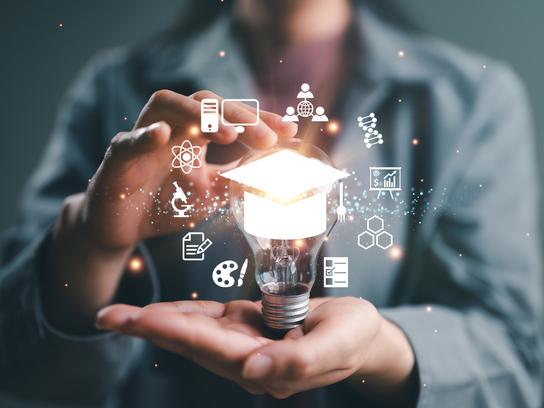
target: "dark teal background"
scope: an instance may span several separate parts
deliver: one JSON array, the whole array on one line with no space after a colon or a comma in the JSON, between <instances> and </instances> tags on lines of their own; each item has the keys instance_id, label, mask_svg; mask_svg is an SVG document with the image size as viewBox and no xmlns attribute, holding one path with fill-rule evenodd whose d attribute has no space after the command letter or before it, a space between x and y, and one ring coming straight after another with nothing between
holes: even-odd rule
<instances>
[{"instance_id":1,"label":"dark teal background","mask_svg":"<svg viewBox=\"0 0 544 408\"><path fill-rule=\"evenodd\" d=\"M21 187L36 164L51 129L59 100L76 73L94 53L102 49L136 41L167 27L173 20L184 2L179 0L156 0L152 1L106 0L81 1L67 0L3 0L0 10L0 97L2 102L0 112L0 196L0 231L13 224ZM544 15L544 2L540 0L455 0L395 0L414 22L426 31L472 49L509 62L524 80L531 96L539 139L541 158L543 153L542 132L544 128L544 55L543 51L544 27L541 20ZM523 197L523 189L533 186L513 186L513 193ZM517 134L512 134L512 144L516 143Z\"/></svg>"}]
</instances>

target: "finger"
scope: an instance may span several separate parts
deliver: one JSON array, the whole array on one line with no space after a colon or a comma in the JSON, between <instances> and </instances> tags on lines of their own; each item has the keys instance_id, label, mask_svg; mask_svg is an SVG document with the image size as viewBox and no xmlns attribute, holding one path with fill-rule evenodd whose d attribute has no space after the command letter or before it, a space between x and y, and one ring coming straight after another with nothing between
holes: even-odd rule
<instances>
[{"instance_id":1,"label":"finger","mask_svg":"<svg viewBox=\"0 0 544 408\"><path fill-rule=\"evenodd\" d=\"M223 303L211 301L177 301L173 302L163 302L151 304L143 308L146 310L178 312L183 313L196 313L205 315L210 317L217 318L223 316L225 310L225 306Z\"/></svg>"},{"instance_id":2,"label":"finger","mask_svg":"<svg viewBox=\"0 0 544 408\"><path fill-rule=\"evenodd\" d=\"M177 135L183 135L190 134L189 130L195 127L199 130L200 118L200 102L190 97L185 96L169 90L161 90L154 93L142 110L138 119L136 122L135 127L147 126L149 124L161 120L168 122L173 127L179 128L175 133ZM219 128L217 133L204 133L199 135L207 140L222 144L226 144L231 143L237 139L237 135L234 129L219 122Z\"/></svg>"},{"instance_id":3,"label":"finger","mask_svg":"<svg viewBox=\"0 0 544 408\"><path fill-rule=\"evenodd\" d=\"M113 329L125 334L146 338L152 342L166 344L167 348L194 359L196 355L226 363L236 361L244 357L255 348L264 344L261 340L221 327L216 319L197 313L183 313L166 311L148 310L143 309L140 313L128 319L121 325Z\"/></svg>"},{"instance_id":4,"label":"finger","mask_svg":"<svg viewBox=\"0 0 544 408\"><path fill-rule=\"evenodd\" d=\"M116 161L127 161L140 156L143 154L151 152L168 143L171 133L171 128L166 122L156 122L146 127L138 128L132 131L119 133L111 141L109 154L114 155Z\"/></svg>"},{"instance_id":5,"label":"finger","mask_svg":"<svg viewBox=\"0 0 544 408\"><path fill-rule=\"evenodd\" d=\"M98 311L96 318L95 325L99 330L113 330L124 325L129 320L136 317L142 310L142 308L124 304L117 304L115 305L108 306Z\"/></svg>"},{"instance_id":6,"label":"finger","mask_svg":"<svg viewBox=\"0 0 544 408\"><path fill-rule=\"evenodd\" d=\"M244 363L243 376L248 379L273 378L285 378L297 380L323 374L336 369L347 369L351 367L349 358L344 355L344 350L339 346L343 342L341 334L339 339L334 331L339 329L333 325L323 323L316 326L310 333L300 336L301 330L296 331L293 335L287 337L282 340L269 344L258 350ZM327 358L320 357L327 356Z\"/></svg>"},{"instance_id":7,"label":"finger","mask_svg":"<svg viewBox=\"0 0 544 408\"><path fill-rule=\"evenodd\" d=\"M259 148L271 147L276 144L278 138L291 138L295 136L298 129L297 124L292 122L283 122L282 117L271 112L264 111L259 109L259 120L257 120L257 109L254 107L245 103L232 101L224 106L223 118L231 123L258 123L254 126L246 126L246 130L239 137L242 142L247 144L252 147ZM191 96L196 100L201 100L207 98L217 99L220 103L224 99L210 91L199 91Z\"/></svg>"}]
</instances>

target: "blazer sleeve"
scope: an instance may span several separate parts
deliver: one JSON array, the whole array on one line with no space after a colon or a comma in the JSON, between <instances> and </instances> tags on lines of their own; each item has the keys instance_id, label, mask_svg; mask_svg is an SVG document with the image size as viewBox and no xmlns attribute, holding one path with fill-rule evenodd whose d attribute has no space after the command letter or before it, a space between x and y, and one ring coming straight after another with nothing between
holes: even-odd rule
<instances>
[{"instance_id":1,"label":"blazer sleeve","mask_svg":"<svg viewBox=\"0 0 544 408\"><path fill-rule=\"evenodd\" d=\"M438 216L427 217L423 222L421 235L414 244L415 255L408 263L406 272L417 277L404 285L397 300L399 306L382 310L383 314L406 332L415 352L420 383L418 407L540 407L543 351L542 330L542 273L539 233L539 183L531 115L524 89L508 67L491 67L479 82L475 98L458 133L457 146L449 154L451 161L441 163L446 169L440 187L447 186L449 193L448 202Z\"/></svg>"},{"instance_id":2,"label":"blazer sleeve","mask_svg":"<svg viewBox=\"0 0 544 408\"><path fill-rule=\"evenodd\" d=\"M104 153L104 137L102 129L105 91L102 79L107 73L107 63L103 57L98 59L83 72L65 97L52 135L41 161L25 190L20 207L20 214L16 227L3 235L0 276L0 391L10 395L55 404L105 406L114 401L136 358L142 352L143 342L116 334L97 333L84 336L61 332L48 322L42 311L37 275L46 272L47 266L40 255L46 248L50 233L50 225L55 221L65 197L85 190ZM152 294L141 303L147 303L157 296L152 261L147 257L146 265L149 272L142 285L149 287L146 293ZM145 248L141 248L143 256L147 256Z\"/></svg>"}]
</instances>

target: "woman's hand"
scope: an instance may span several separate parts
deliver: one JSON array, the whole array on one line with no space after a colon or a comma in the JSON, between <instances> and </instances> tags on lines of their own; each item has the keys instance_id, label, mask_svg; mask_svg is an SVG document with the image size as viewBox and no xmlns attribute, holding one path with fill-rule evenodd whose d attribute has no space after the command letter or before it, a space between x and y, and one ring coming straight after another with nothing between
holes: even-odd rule
<instances>
[{"instance_id":1,"label":"woman's hand","mask_svg":"<svg viewBox=\"0 0 544 408\"><path fill-rule=\"evenodd\" d=\"M71 331L90 330L97 310L110 303L114 296L128 258L136 244L146 238L180 231L186 221L197 224L214 209L212 197L224 197L224 185L217 173L235 165L217 165L205 162L206 148L209 143L229 144L238 140L253 148L273 147L279 139L293 137L297 130L296 124L282 121L281 116L261 110L259 123L239 135L229 126L220 125L217 133L199 133L201 99L214 98L221 101L220 97L208 91L200 91L188 97L171 91L163 90L155 93L142 110L132 131L120 133L113 138L102 162L89 184L87 191L67 198L54 229L50 255L50 274L42 279L42 292L46 314L51 322L59 328ZM201 149L200 158L202 165L186 174L171 165L173 158L172 147L181 145L186 139ZM188 203L194 205L190 218L175 218L170 202L175 189L173 185L174 180L187 193L191 193ZM256 123L256 111L246 104L230 104L223 114L226 120L235 123Z\"/></svg>"},{"instance_id":2,"label":"woman's hand","mask_svg":"<svg viewBox=\"0 0 544 408\"><path fill-rule=\"evenodd\" d=\"M217 133L200 133L200 119L201 99L214 98L221 102L221 97L208 91L201 91L187 97L164 89L155 93L143 109L132 131L120 133L114 137L102 163L92 180L81 202L81 222L90 236L98 245L109 248L130 247L147 238L179 231L186 219L173 217L174 213L170 201L175 189L172 182L177 182L185 192L190 192L189 204L194 205L190 221L196 224L209 215L208 209L213 209L212 197L223 197L225 184L217 174L234 166L236 162L226 165L216 165L206 162L206 148L209 143L230 144L238 140L253 148L268 148L274 146L280 138L289 138L295 135L298 126L282 121L281 116L265 111L260 111L260 119L256 126L247 127L244 133L238 135L232 126L225 126L220 122ZM170 167L173 159L172 146L181 145L184 140L189 140L193 145L201 148L200 160L202 165L185 174L179 169ZM240 103L226 105L224 116L226 120L235 123L256 123L256 111L250 106Z\"/></svg>"},{"instance_id":3,"label":"woman's hand","mask_svg":"<svg viewBox=\"0 0 544 408\"><path fill-rule=\"evenodd\" d=\"M364 379L366 388L373 387L376 391L394 393L402 389L414 366L414 356L408 341L401 330L383 318L369 302L361 299L347 298L324 298L311 300L311 310L303 325L289 331L283 339L275 341L265 337L259 302L236 301L225 304L208 301L186 301L153 304L143 308L125 305L112 305L100 311L97 318L97 327L147 339L160 347L182 355L213 372L234 381L252 393L267 393L279 398L285 398L298 392L331 384L349 378L359 382Z\"/></svg>"}]
</instances>

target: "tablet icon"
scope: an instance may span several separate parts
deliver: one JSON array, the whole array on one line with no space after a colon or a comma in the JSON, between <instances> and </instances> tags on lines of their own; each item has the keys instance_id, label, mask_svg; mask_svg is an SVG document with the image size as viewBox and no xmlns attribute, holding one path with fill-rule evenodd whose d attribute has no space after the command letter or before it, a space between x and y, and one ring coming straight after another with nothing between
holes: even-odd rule
<instances>
[{"instance_id":1,"label":"tablet icon","mask_svg":"<svg viewBox=\"0 0 544 408\"><path fill-rule=\"evenodd\" d=\"M205 251L212 245L212 241L205 237L204 233L200 232L188 232L182 239L182 259L185 261L200 261L204 260L205 255Z\"/></svg>"}]
</instances>

